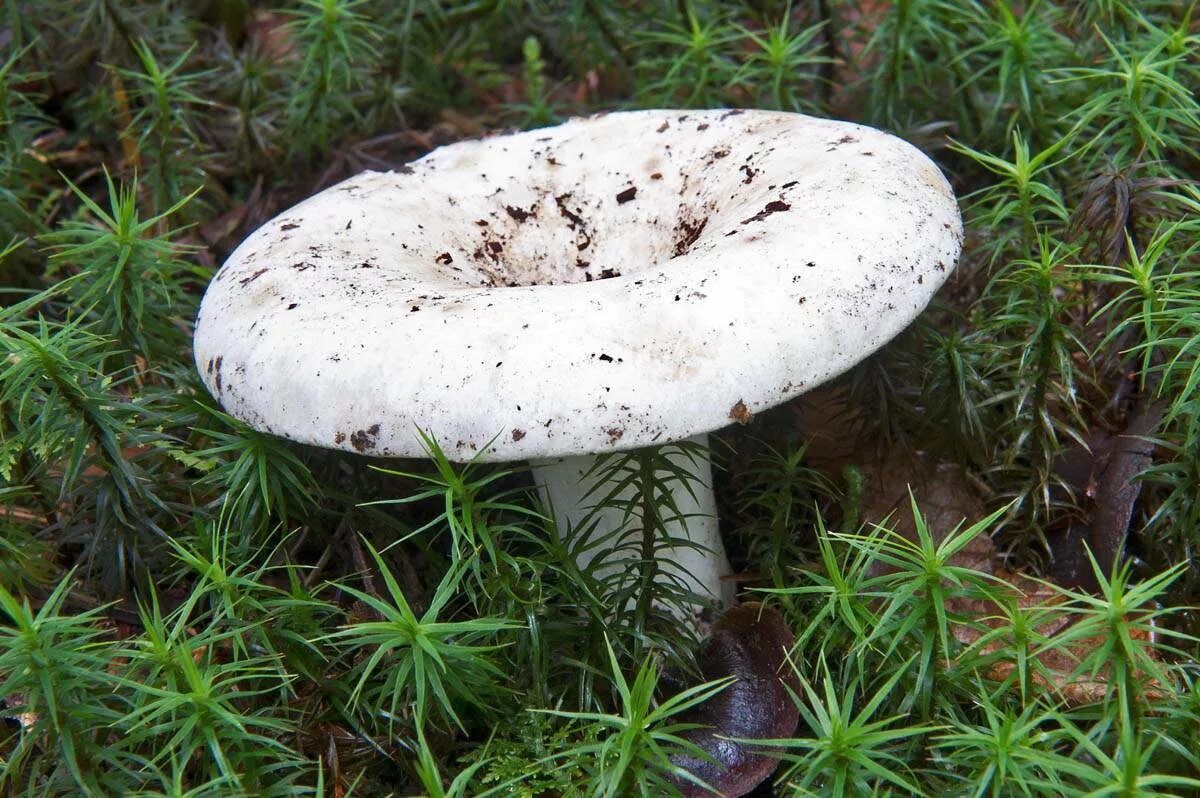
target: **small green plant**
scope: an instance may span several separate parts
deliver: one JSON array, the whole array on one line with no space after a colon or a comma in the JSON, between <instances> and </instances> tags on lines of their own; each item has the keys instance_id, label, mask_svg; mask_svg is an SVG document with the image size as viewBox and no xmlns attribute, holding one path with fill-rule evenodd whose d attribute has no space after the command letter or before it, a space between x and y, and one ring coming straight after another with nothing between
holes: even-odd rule
<instances>
[{"instance_id":1,"label":"small green plant","mask_svg":"<svg viewBox=\"0 0 1200 798\"><path fill-rule=\"evenodd\" d=\"M863 55L867 68L860 79L870 88L866 109L870 122L889 129L906 129L914 123L912 108L948 97L964 98L955 110L974 112L967 104L970 96L954 91L961 82L961 67L952 59L925 59L921 53L946 48L948 42L963 42L964 7L975 5L933 0L900 0L889 7L865 44Z\"/></svg>"},{"instance_id":2,"label":"small green plant","mask_svg":"<svg viewBox=\"0 0 1200 798\"><path fill-rule=\"evenodd\" d=\"M162 618L156 606L142 613L143 626L152 632L141 641L144 645L127 651L129 666L120 681L134 698L115 724L125 735L123 747L155 752L140 767L170 765L173 771L186 762L207 761L206 776L225 789L247 794L282 793L288 770L297 771L304 763L281 740L295 729L287 719L263 712L257 698L278 689L281 676L277 664L267 657L251 657L222 662L221 650L229 637L239 632L211 629L205 634L190 637L183 626L186 616L178 615L173 621Z\"/></svg>"},{"instance_id":3,"label":"small green plant","mask_svg":"<svg viewBox=\"0 0 1200 798\"><path fill-rule=\"evenodd\" d=\"M1090 782L1094 776L1087 766L1060 752L1071 745L1070 724L1061 714L1034 701L1018 709L1002 698L997 701L981 683L977 692L982 719L974 721L956 720L951 728L936 737L935 748L947 766L961 772L959 783L973 795L984 796L1067 794L1069 788L1065 776Z\"/></svg>"},{"instance_id":4,"label":"small green plant","mask_svg":"<svg viewBox=\"0 0 1200 798\"><path fill-rule=\"evenodd\" d=\"M996 360L989 379L998 386L1012 386L991 396L986 402L1003 407L1002 423L1006 425L1007 452L994 468L997 475L1016 468L1024 473L1022 488L1013 494L1013 521L1022 537L1047 545L1040 531L1053 514L1056 501L1069 507L1074 498L1055 472L1055 460L1071 440L1083 444L1084 425L1080 394L1091 376L1081 369L1076 356L1086 348L1070 321L1079 292L1071 290L1072 274L1081 270L1072 262L1074 253L1043 235L1033 257L1017 260L997 276L994 286L1006 295L1005 309L992 318L989 327L998 340L1011 340L1018 355ZM1060 490L1067 498L1055 499Z\"/></svg>"},{"instance_id":5,"label":"small green plant","mask_svg":"<svg viewBox=\"0 0 1200 798\"><path fill-rule=\"evenodd\" d=\"M291 28L304 48L287 112L286 123L290 152L301 157L311 157L325 154L331 146L330 131L348 123L356 123L360 112L355 101L355 92L366 84L367 62L379 56L375 44L381 33L363 12L364 0L302 0L294 12Z\"/></svg>"},{"instance_id":6,"label":"small green plant","mask_svg":"<svg viewBox=\"0 0 1200 798\"><path fill-rule=\"evenodd\" d=\"M822 473L805 462L806 446L800 445L786 452L778 451L768 445L763 454L750 463L744 474L747 484L742 492L739 510L746 522L739 526L739 534L748 539L748 559L761 563L773 586L782 587L790 581L788 568L801 560L804 531L815 526L823 533L823 517L815 511L817 501L837 495L837 489Z\"/></svg>"},{"instance_id":7,"label":"small green plant","mask_svg":"<svg viewBox=\"0 0 1200 798\"><path fill-rule=\"evenodd\" d=\"M40 504L47 508L67 507L60 521L69 540L72 534L84 538L85 562L100 569L109 592L128 584L143 566L144 543L163 534L160 521L169 511L139 457L126 455L127 448L137 449L160 436L136 424L144 409L122 396L102 370L107 358L108 340L83 328L80 321L62 324L40 319L35 325L22 321L8 322L0 315L0 352L5 358L0 369L0 407L4 408L12 431L3 442L0 461L6 463L6 479L36 487Z\"/></svg>"},{"instance_id":8,"label":"small green plant","mask_svg":"<svg viewBox=\"0 0 1200 798\"><path fill-rule=\"evenodd\" d=\"M694 499L699 486L698 465L708 456L699 443L684 441L598 458L584 478L592 486L582 500L591 503L591 509L568 534L576 560L592 559L587 554L597 555L590 563L600 605L606 608L605 628L622 651L626 650L639 661L654 649L676 650L691 637L686 626L674 620L688 616L705 602L692 591L682 569L669 555L669 551L700 546L681 536L689 521L675 497L689 495ZM620 521L613 525L614 512Z\"/></svg>"},{"instance_id":9,"label":"small green plant","mask_svg":"<svg viewBox=\"0 0 1200 798\"><path fill-rule=\"evenodd\" d=\"M821 93L814 84L821 80L821 67L835 63L833 58L823 54L824 44L817 39L825 34L820 23L793 30L792 5L790 0L777 23L769 26L761 33L741 26L739 33L754 48L730 79L731 85L744 87L749 94L765 93L768 106L780 111L816 112L822 109Z\"/></svg>"},{"instance_id":10,"label":"small green plant","mask_svg":"<svg viewBox=\"0 0 1200 798\"><path fill-rule=\"evenodd\" d=\"M369 549L388 591L385 599L342 584L341 589L363 602L378 619L356 621L328 637L349 653L367 649L367 655L355 668L357 678L348 700L354 705L361 696L377 715L395 722L411 711L416 727L423 730L427 723L449 722L464 727L457 708L466 705L477 711L490 712L489 697L501 691L502 674L488 656L496 649L497 634L519 627L504 619L480 618L464 621L442 621L438 619L454 596L462 574L457 568L448 573L439 585L424 613L419 616L411 609L403 591L377 551Z\"/></svg>"},{"instance_id":11,"label":"small green plant","mask_svg":"<svg viewBox=\"0 0 1200 798\"><path fill-rule=\"evenodd\" d=\"M64 578L37 611L0 586L0 608L4 625L0 626L0 693L23 723L0 765L0 784L21 785L29 772L53 773L61 763L77 785L94 792L105 792L101 782L102 764L111 760L114 742L107 728L122 716L116 704L103 699L104 674L110 657L96 624L101 614L99 608L81 613L63 613L72 579Z\"/></svg>"},{"instance_id":12,"label":"small green plant","mask_svg":"<svg viewBox=\"0 0 1200 798\"><path fill-rule=\"evenodd\" d=\"M546 83L545 75L546 65L543 59L541 45L536 36L527 36L522 45L522 55L523 59L522 72L525 101L513 107L513 111L521 115L522 127L539 127L553 123L557 117Z\"/></svg>"},{"instance_id":13,"label":"small green plant","mask_svg":"<svg viewBox=\"0 0 1200 798\"><path fill-rule=\"evenodd\" d=\"M1000 231L1000 235L993 239L986 248L993 262L1004 256L1027 256L1033 253L1040 243L1039 236L1048 230L1058 231L1068 221L1069 215L1060 192L1045 180L1048 173L1063 162L1055 157L1066 147L1068 139L1064 138L1034 154L1018 129L1012 132L1013 161L978 151L959 143L952 144L955 149L973 160L999 178L976 194L966 198L973 216L971 222L985 228ZM1019 220L1020 224L995 224L1000 220Z\"/></svg>"},{"instance_id":14,"label":"small green plant","mask_svg":"<svg viewBox=\"0 0 1200 798\"><path fill-rule=\"evenodd\" d=\"M70 272L64 284L75 306L96 317L95 332L112 337L129 353L123 358L115 352L116 363L127 364L129 355L137 355L148 361L174 356L176 349L186 343L185 332L169 320L175 303L186 302L179 310L193 310L192 302L182 299L191 281L201 282L208 274L184 260L188 248L172 240L174 234L160 232L170 217L184 207L192 196L183 197L161 213L143 219L139 213L137 183L117 186L106 172L109 206L107 211L72 184L68 184L93 219L67 221L45 237L55 250L51 262Z\"/></svg>"},{"instance_id":15,"label":"small green plant","mask_svg":"<svg viewBox=\"0 0 1200 798\"><path fill-rule=\"evenodd\" d=\"M857 795L865 784L889 785L915 795L920 793L906 764L905 744L913 738L935 731L937 727L900 724L903 715L879 718L876 714L892 695L911 662L902 663L886 681L856 709L856 701L864 687L856 678L847 683L835 681L823 659L820 669L822 680L819 690L801 676L803 697L797 697L802 719L813 735L769 742L784 747L787 766L785 777L800 795L814 788L834 796Z\"/></svg>"},{"instance_id":16,"label":"small green plant","mask_svg":"<svg viewBox=\"0 0 1200 798\"><path fill-rule=\"evenodd\" d=\"M1081 81L1091 87L1090 97L1077 111L1077 126L1094 132L1094 141L1116 142L1112 155L1117 160L1141 159L1158 160L1170 151L1189 148L1197 141L1197 131L1200 127L1200 105L1187 87L1198 75L1196 64L1188 59L1188 51L1198 44L1195 34L1188 32L1187 23L1182 21L1179 27L1165 30L1151 26L1144 36L1124 41L1120 47L1101 31L1107 63L1098 67L1079 67L1063 70L1064 80Z\"/></svg>"},{"instance_id":17,"label":"small green plant","mask_svg":"<svg viewBox=\"0 0 1200 798\"><path fill-rule=\"evenodd\" d=\"M584 788L588 794L610 798L623 795L676 795L680 784L704 786L704 782L671 762L671 754L676 752L699 756L704 754L678 734L696 725L679 722L675 717L706 700L727 686L733 678L700 684L681 691L661 702L654 700L659 673L654 658L644 660L631 683L624 677L612 646L606 646L610 665L611 683L619 703L616 712L545 710L553 715L589 724L592 728L583 732L584 740L552 756L552 760L576 763L585 773Z\"/></svg>"},{"instance_id":18,"label":"small green plant","mask_svg":"<svg viewBox=\"0 0 1200 798\"><path fill-rule=\"evenodd\" d=\"M1035 141L1047 143L1062 135L1055 128L1056 119L1051 108L1058 103L1071 102L1071 98L1053 95L1058 86L1051 81L1047 65L1063 65L1073 63L1074 44L1057 28L1062 11L1049 4L1035 1L1018 10L1005 3L964 3L964 23L978 35L979 41L956 58L968 75L962 86L969 92L977 92L974 107L982 114L977 132L998 131L1010 134L1021 128L1030 131Z\"/></svg>"},{"instance_id":19,"label":"small green plant","mask_svg":"<svg viewBox=\"0 0 1200 798\"><path fill-rule=\"evenodd\" d=\"M726 51L737 38L737 31L718 18L703 21L689 4L680 23L669 23L661 28L642 33L642 43L653 51L665 51L670 54L645 61L656 77L648 81L644 89L646 104L670 107L706 107L720 104L724 88L735 80L736 67Z\"/></svg>"},{"instance_id":20,"label":"small green plant","mask_svg":"<svg viewBox=\"0 0 1200 798\"><path fill-rule=\"evenodd\" d=\"M215 409L202 407L203 413L220 422L226 429L209 429L194 427L195 432L207 438L212 445L184 456L189 465L206 472L200 483L219 490L227 513L239 519L242 529L262 534L274 523L288 524L288 519L303 515L311 507L318 488L309 467L280 439L252 429L243 423Z\"/></svg>"},{"instance_id":21,"label":"small green plant","mask_svg":"<svg viewBox=\"0 0 1200 798\"><path fill-rule=\"evenodd\" d=\"M137 107L123 136L134 143L131 160L143 168L145 181L151 188L151 206L167 215L174 213L203 186L203 176L197 128L200 122L199 110L210 104L195 93L206 76L202 73L184 73L184 69L195 48L188 48L167 66L160 66L149 46L144 41L131 43L140 63L141 70L119 70L130 88L128 100Z\"/></svg>"}]
</instances>

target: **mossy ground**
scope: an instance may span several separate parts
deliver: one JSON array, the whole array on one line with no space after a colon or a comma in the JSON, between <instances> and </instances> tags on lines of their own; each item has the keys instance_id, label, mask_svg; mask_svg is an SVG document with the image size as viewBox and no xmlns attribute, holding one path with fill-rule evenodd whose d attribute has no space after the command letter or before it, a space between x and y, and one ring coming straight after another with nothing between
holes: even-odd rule
<instances>
[{"instance_id":1,"label":"mossy ground","mask_svg":"<svg viewBox=\"0 0 1200 798\"><path fill-rule=\"evenodd\" d=\"M269 6L242 0L6 0L0 27L0 794L656 795L669 793L665 668L685 676L697 642L650 601L625 602L630 580L653 585L650 560L610 577L581 570L538 509L525 473L443 460L388 464L302 447L254 431L220 411L196 378L188 343L198 300L217 265L245 234L296 200L364 168L393 168L443 142L608 108L741 106L818 113L884 127L923 147L950 177L965 209L967 246L953 278L907 334L833 385L720 437L716 449L721 516L743 590L782 609L796 632L801 723L768 794L1195 795L1200 783L1200 708L1194 614L1200 571L1191 556L1200 528L1200 239L1199 29L1193 3L1149 1L741 0L294 0Z\"/></svg>"}]
</instances>

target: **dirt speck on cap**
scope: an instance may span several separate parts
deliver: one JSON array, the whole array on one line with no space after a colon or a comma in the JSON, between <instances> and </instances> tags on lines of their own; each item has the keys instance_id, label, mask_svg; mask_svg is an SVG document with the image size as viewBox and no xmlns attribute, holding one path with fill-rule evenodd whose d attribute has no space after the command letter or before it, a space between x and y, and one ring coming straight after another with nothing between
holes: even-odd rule
<instances>
[{"instance_id":1,"label":"dirt speck on cap","mask_svg":"<svg viewBox=\"0 0 1200 798\"><path fill-rule=\"evenodd\" d=\"M238 281L240 286L245 286L252 282L269 270L265 267L254 272L249 276Z\"/></svg>"},{"instance_id":2,"label":"dirt speck on cap","mask_svg":"<svg viewBox=\"0 0 1200 798\"><path fill-rule=\"evenodd\" d=\"M506 205L505 210L508 215L518 223L522 223L531 216L535 215L537 206L535 205L528 211L522 208L511 205Z\"/></svg>"},{"instance_id":3,"label":"dirt speck on cap","mask_svg":"<svg viewBox=\"0 0 1200 798\"><path fill-rule=\"evenodd\" d=\"M380 429L380 424L374 424L364 430L358 430L351 434L350 439L351 444L356 451L363 452L376 447L377 443L377 439Z\"/></svg>"},{"instance_id":4,"label":"dirt speck on cap","mask_svg":"<svg viewBox=\"0 0 1200 798\"><path fill-rule=\"evenodd\" d=\"M636 196L637 190L636 186L630 186L616 195L616 200L619 204L623 204L633 200Z\"/></svg>"},{"instance_id":5,"label":"dirt speck on cap","mask_svg":"<svg viewBox=\"0 0 1200 798\"><path fill-rule=\"evenodd\" d=\"M753 222L760 221L773 214L790 210L791 206L787 203L781 200L775 200L767 203L763 210L753 216L741 221L741 225L745 225Z\"/></svg>"},{"instance_id":6,"label":"dirt speck on cap","mask_svg":"<svg viewBox=\"0 0 1200 798\"><path fill-rule=\"evenodd\" d=\"M511 433L511 437L514 442L522 440L526 435L526 431L519 429L513 429Z\"/></svg>"},{"instance_id":7,"label":"dirt speck on cap","mask_svg":"<svg viewBox=\"0 0 1200 798\"><path fill-rule=\"evenodd\" d=\"M568 222L568 228L574 230L578 226L583 226L583 219L575 212L568 207L567 202L571 199L572 193L568 192L563 194L555 196L554 199L560 213Z\"/></svg>"},{"instance_id":8,"label":"dirt speck on cap","mask_svg":"<svg viewBox=\"0 0 1200 798\"><path fill-rule=\"evenodd\" d=\"M679 222L676 231L676 237L672 252L672 258L679 257L687 253L703 231L708 221L708 216L698 220L694 219L684 219Z\"/></svg>"},{"instance_id":9,"label":"dirt speck on cap","mask_svg":"<svg viewBox=\"0 0 1200 798\"><path fill-rule=\"evenodd\" d=\"M729 418L742 425L748 424L752 420L753 415L746 405L743 400L739 399L731 408L729 414Z\"/></svg>"}]
</instances>

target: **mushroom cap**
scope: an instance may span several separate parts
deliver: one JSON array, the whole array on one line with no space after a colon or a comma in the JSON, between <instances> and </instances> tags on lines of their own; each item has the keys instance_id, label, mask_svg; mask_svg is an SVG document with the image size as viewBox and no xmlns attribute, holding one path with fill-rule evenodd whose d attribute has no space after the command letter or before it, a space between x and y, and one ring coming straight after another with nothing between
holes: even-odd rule
<instances>
[{"instance_id":1,"label":"mushroom cap","mask_svg":"<svg viewBox=\"0 0 1200 798\"><path fill-rule=\"evenodd\" d=\"M601 114L545 129L447 145L395 172L363 172L300 203L255 231L233 252L207 289L195 327L194 356L206 385L227 411L255 428L311 444L383 456L422 456L419 429L430 432L451 459L515 460L630 449L711 431L787 400L848 369L896 335L921 311L955 264L962 242L961 218L951 188L937 167L920 151L895 136L854 124L776 111L652 111Z\"/></svg>"}]
</instances>

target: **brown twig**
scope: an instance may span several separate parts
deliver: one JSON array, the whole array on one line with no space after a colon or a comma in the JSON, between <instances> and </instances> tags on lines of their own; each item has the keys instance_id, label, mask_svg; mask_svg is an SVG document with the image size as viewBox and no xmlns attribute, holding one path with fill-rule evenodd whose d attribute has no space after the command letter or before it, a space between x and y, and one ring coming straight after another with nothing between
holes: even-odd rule
<instances>
[{"instance_id":1,"label":"brown twig","mask_svg":"<svg viewBox=\"0 0 1200 798\"><path fill-rule=\"evenodd\" d=\"M333 548L333 541L325 546L317 562L305 577L303 583L306 590L310 590L322 574L332 556Z\"/></svg>"},{"instance_id":2,"label":"brown twig","mask_svg":"<svg viewBox=\"0 0 1200 798\"><path fill-rule=\"evenodd\" d=\"M373 575L373 571L365 556L361 539L354 527L352 520L353 516L350 511L344 516L339 528L339 533L345 538L350 550L352 560L357 573L362 581L365 592L373 596L378 596L377 587Z\"/></svg>"}]
</instances>

